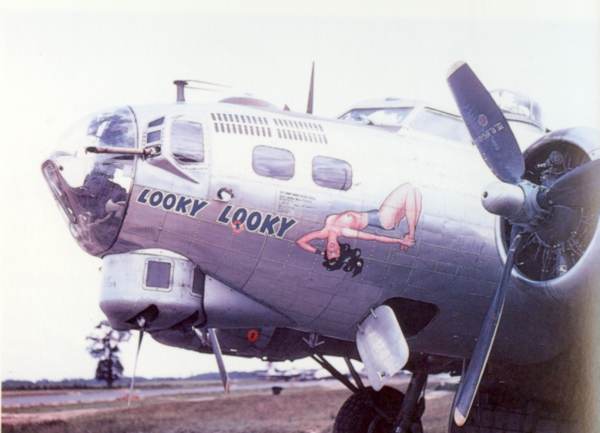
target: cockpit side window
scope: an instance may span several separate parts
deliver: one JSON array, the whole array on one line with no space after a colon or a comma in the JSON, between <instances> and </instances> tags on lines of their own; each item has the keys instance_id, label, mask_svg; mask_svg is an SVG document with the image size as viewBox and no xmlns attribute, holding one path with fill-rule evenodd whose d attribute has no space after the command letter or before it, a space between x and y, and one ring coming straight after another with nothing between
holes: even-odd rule
<instances>
[{"instance_id":1,"label":"cockpit side window","mask_svg":"<svg viewBox=\"0 0 600 433\"><path fill-rule=\"evenodd\" d=\"M346 161L334 158L322 156L317 156L313 158L312 165L312 176L313 180L317 185L328 188L342 190L348 190L352 185L352 166Z\"/></svg>"},{"instance_id":2,"label":"cockpit side window","mask_svg":"<svg viewBox=\"0 0 600 433\"><path fill-rule=\"evenodd\" d=\"M390 108L372 108L354 109L340 116L340 119L345 120L349 120L377 126L401 126L403 121L408 115L412 111L413 107L392 107Z\"/></svg>"},{"instance_id":3,"label":"cockpit side window","mask_svg":"<svg viewBox=\"0 0 600 433\"><path fill-rule=\"evenodd\" d=\"M171 149L174 158L179 162L185 164L201 163L205 161L204 140L203 128L201 123L180 119L175 119L172 124L170 137Z\"/></svg>"},{"instance_id":4,"label":"cockpit side window","mask_svg":"<svg viewBox=\"0 0 600 433\"><path fill-rule=\"evenodd\" d=\"M255 147L253 151L252 162L253 170L259 175L273 178L281 180L289 180L294 176L295 170L295 159L293 153L285 149L261 145Z\"/></svg>"},{"instance_id":5,"label":"cockpit side window","mask_svg":"<svg viewBox=\"0 0 600 433\"><path fill-rule=\"evenodd\" d=\"M365 122L366 117L378 110L375 108L371 109L354 109L347 112L340 116L339 118L343 120L349 120L359 122Z\"/></svg>"}]
</instances>

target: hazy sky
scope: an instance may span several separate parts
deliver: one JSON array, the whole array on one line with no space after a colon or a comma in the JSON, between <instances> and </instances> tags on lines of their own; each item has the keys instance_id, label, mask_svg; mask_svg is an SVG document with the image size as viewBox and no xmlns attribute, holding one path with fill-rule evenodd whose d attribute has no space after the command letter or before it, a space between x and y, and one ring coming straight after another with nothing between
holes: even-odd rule
<instances>
[{"instance_id":1,"label":"hazy sky","mask_svg":"<svg viewBox=\"0 0 600 433\"><path fill-rule=\"evenodd\" d=\"M599 11L595 1L503 1L492 7L479 0L444 2L422 2L409 8L409 2L302 2L295 5L278 2L222 2L208 10L187 2L103 2L81 9L77 2L55 2L52 8L29 2L10 4L0 1L0 85L3 162L2 166L1 333L2 378L34 379L93 376L95 364L86 352L85 336L103 316L98 306L100 260L84 253L71 238L40 172L42 159L58 147L59 136L73 122L89 112L116 105L173 102L175 94L172 79L191 78L227 83L299 110L305 109L310 62L316 60L315 112L334 117L355 101L369 97L396 96L423 99L451 108L453 103L444 79L451 64L460 59L467 60L489 88L509 88L534 97L541 103L547 125L553 129L577 125L600 126L600 74ZM211 357L162 346L148 338L142 349L139 373L146 376L161 375L183 376L215 369ZM262 363L226 357L230 370L257 368ZM131 372L134 344L124 346L125 373ZM188 94L191 102L219 96L212 94Z\"/></svg>"}]
</instances>

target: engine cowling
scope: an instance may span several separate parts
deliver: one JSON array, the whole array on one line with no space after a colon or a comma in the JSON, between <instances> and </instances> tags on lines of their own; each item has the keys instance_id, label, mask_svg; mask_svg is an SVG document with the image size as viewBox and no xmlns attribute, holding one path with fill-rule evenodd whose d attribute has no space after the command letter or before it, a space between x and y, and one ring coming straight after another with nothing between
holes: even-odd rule
<instances>
[{"instance_id":1,"label":"engine cowling","mask_svg":"<svg viewBox=\"0 0 600 433\"><path fill-rule=\"evenodd\" d=\"M589 282L600 278L600 234L598 234L598 214L582 209L563 213L559 205L553 209L548 230L541 229L526 240L525 245L516 258L513 274L523 285L555 291L557 295L571 293L579 288L587 286ZM524 153L526 168L525 179L535 184L547 187L563 174L589 161L600 158L600 132L587 128L570 128L549 133L532 144ZM505 218L499 217L496 235L501 258L505 261L512 224ZM599 194L596 190L589 194Z\"/></svg>"}]
</instances>

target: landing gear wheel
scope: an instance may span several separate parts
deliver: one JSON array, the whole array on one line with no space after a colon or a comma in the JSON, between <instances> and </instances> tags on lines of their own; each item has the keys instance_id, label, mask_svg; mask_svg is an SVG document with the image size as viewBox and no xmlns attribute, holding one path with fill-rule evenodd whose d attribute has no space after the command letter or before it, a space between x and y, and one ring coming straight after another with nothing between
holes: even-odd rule
<instances>
[{"instance_id":1,"label":"landing gear wheel","mask_svg":"<svg viewBox=\"0 0 600 433\"><path fill-rule=\"evenodd\" d=\"M377 392L370 387L353 394L344 402L337 415L334 424L333 433L390 433L392 429L392 424L400 409L405 394L393 388L385 386L381 391ZM424 410L424 401L421 399L418 404L417 413L415 416L416 421L411 426L411 433L422 433L422 428L420 420ZM379 408L379 412L375 408Z\"/></svg>"}]
</instances>

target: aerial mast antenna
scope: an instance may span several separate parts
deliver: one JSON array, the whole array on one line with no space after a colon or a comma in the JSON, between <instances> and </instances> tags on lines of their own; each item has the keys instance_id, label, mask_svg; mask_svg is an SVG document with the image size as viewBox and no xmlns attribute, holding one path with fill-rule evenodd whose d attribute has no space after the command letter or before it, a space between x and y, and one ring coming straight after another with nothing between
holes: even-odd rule
<instances>
[{"instance_id":1,"label":"aerial mast antenna","mask_svg":"<svg viewBox=\"0 0 600 433\"><path fill-rule=\"evenodd\" d=\"M184 80L176 80L172 83L176 85L177 91L176 102L179 103L185 103L185 88L188 84L188 81Z\"/></svg>"},{"instance_id":2,"label":"aerial mast antenna","mask_svg":"<svg viewBox=\"0 0 600 433\"><path fill-rule=\"evenodd\" d=\"M312 65L311 74L310 78L309 91L307 106L307 111L305 111L309 114L313 114L314 98L314 79L315 67L315 63L313 60Z\"/></svg>"},{"instance_id":3,"label":"aerial mast antenna","mask_svg":"<svg viewBox=\"0 0 600 433\"><path fill-rule=\"evenodd\" d=\"M224 89L231 88L231 86L213 82L198 80L190 79L185 80L177 80L173 81L177 89L177 96L176 103L185 103L185 88L190 89L206 91L213 92L222 92ZM189 83L197 83L202 86L190 86Z\"/></svg>"}]
</instances>

